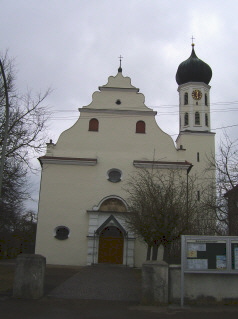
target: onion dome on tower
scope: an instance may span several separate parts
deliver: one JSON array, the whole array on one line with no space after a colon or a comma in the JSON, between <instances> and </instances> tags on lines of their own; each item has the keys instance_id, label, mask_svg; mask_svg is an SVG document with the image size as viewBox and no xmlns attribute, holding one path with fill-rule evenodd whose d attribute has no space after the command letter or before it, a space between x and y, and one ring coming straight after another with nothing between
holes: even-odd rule
<instances>
[{"instance_id":1,"label":"onion dome on tower","mask_svg":"<svg viewBox=\"0 0 238 319\"><path fill-rule=\"evenodd\" d=\"M195 53L194 46L194 44L192 44L192 52L190 57L179 65L176 75L176 81L178 85L182 85L182 84L190 82L203 82L207 85L209 83L212 77L212 70L209 65L204 62L197 57Z\"/></svg>"}]
</instances>

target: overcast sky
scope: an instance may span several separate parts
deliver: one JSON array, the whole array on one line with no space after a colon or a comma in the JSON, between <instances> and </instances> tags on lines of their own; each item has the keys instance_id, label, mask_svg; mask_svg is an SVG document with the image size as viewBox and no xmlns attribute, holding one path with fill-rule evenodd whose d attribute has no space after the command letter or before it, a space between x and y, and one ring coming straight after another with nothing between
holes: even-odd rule
<instances>
[{"instance_id":1,"label":"overcast sky","mask_svg":"<svg viewBox=\"0 0 238 319\"><path fill-rule=\"evenodd\" d=\"M123 55L122 63L123 75L132 78L132 85L138 87L145 96L145 104L158 112L157 119L158 125L175 139L178 133L178 95L175 75L179 64L191 55L192 34L195 39L195 50L198 57L210 65L213 71L211 83L211 121L212 131L216 133L217 142L222 136L223 127L234 140L238 134L238 81L237 48L238 22L237 18L238 8L238 0L204 0L197 1L179 0L63 0L0 0L0 51L9 50L9 55L16 58L17 73L17 87L23 92L30 88L37 92L51 87L53 91L46 101L53 112L48 131L49 138L56 142L61 132L71 126L79 116L78 108L87 105L91 102L93 92L97 90L98 86L106 84L109 75L116 75L119 64L118 56ZM30 207L37 208L39 177L32 178L35 203L30 203ZM35 166L39 167L38 160L34 159Z\"/></svg>"}]
</instances>

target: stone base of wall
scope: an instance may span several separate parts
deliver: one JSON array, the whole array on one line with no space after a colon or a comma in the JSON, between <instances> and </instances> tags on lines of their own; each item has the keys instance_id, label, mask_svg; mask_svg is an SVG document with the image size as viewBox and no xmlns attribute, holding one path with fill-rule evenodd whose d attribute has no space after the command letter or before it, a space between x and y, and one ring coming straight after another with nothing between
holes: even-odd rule
<instances>
[{"instance_id":1,"label":"stone base of wall","mask_svg":"<svg viewBox=\"0 0 238 319\"><path fill-rule=\"evenodd\" d=\"M238 274L199 274L195 273L193 274L185 274L184 279L184 304L238 304ZM181 265L169 265L166 262L150 261L143 263L142 270L142 304L161 305L170 303L173 304L180 304L181 300Z\"/></svg>"},{"instance_id":2,"label":"stone base of wall","mask_svg":"<svg viewBox=\"0 0 238 319\"><path fill-rule=\"evenodd\" d=\"M162 261L158 262L159 261L148 261L142 264L142 298L141 302L144 304L149 304L160 305L168 303L168 264Z\"/></svg>"},{"instance_id":3,"label":"stone base of wall","mask_svg":"<svg viewBox=\"0 0 238 319\"><path fill-rule=\"evenodd\" d=\"M185 274L184 279L184 303L187 304L238 304L238 274L199 274L195 273L193 274ZM169 294L169 303L180 304L181 298L181 265L169 265L169 289L168 287Z\"/></svg>"},{"instance_id":4,"label":"stone base of wall","mask_svg":"<svg viewBox=\"0 0 238 319\"><path fill-rule=\"evenodd\" d=\"M13 297L17 298L40 299L44 294L44 282L45 272L46 258L40 255L28 254L23 254L17 256L15 274L13 288Z\"/></svg>"}]
</instances>

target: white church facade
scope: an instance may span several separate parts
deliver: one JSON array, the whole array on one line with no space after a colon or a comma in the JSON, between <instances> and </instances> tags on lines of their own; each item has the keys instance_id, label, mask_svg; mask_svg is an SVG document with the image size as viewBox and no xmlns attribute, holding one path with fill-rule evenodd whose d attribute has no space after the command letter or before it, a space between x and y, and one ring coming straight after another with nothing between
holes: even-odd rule
<instances>
[{"instance_id":1,"label":"white church facade","mask_svg":"<svg viewBox=\"0 0 238 319\"><path fill-rule=\"evenodd\" d=\"M56 143L48 142L46 154L39 158L42 168L36 243L36 253L44 255L48 264L71 265L88 265L102 263L122 264L133 267L140 267L146 258L146 244L139 238L135 238L134 234L128 230L125 220L125 214L129 214L127 200L126 184L130 175L143 168L155 168L161 170L172 169L181 170L186 174L191 171L202 176L206 165L207 156L215 153L214 133L210 132L210 88L209 84L212 74L211 68L204 62L197 57L192 46L192 55L179 66L176 77L179 95L179 133L175 144L170 136L161 130L155 120L156 112L144 105L144 95L139 93L139 89L132 85L130 77L123 77L121 65L116 76L110 76L107 83L94 93L90 104L79 109L80 115L76 123L70 128L62 133Z\"/></svg>"}]
</instances>

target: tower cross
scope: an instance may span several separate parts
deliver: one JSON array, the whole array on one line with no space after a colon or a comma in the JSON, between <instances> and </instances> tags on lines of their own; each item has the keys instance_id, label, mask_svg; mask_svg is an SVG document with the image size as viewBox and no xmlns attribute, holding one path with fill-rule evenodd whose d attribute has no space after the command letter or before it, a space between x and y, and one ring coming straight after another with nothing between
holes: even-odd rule
<instances>
[{"instance_id":1,"label":"tower cross","mask_svg":"<svg viewBox=\"0 0 238 319\"><path fill-rule=\"evenodd\" d=\"M193 41L194 43L193 39L194 41L195 39L192 34L191 40L192 38L192 45L194 44Z\"/></svg>"},{"instance_id":2,"label":"tower cross","mask_svg":"<svg viewBox=\"0 0 238 319\"><path fill-rule=\"evenodd\" d=\"M121 67L121 62L123 57L120 55L119 57L120 65L120 69Z\"/></svg>"}]
</instances>

